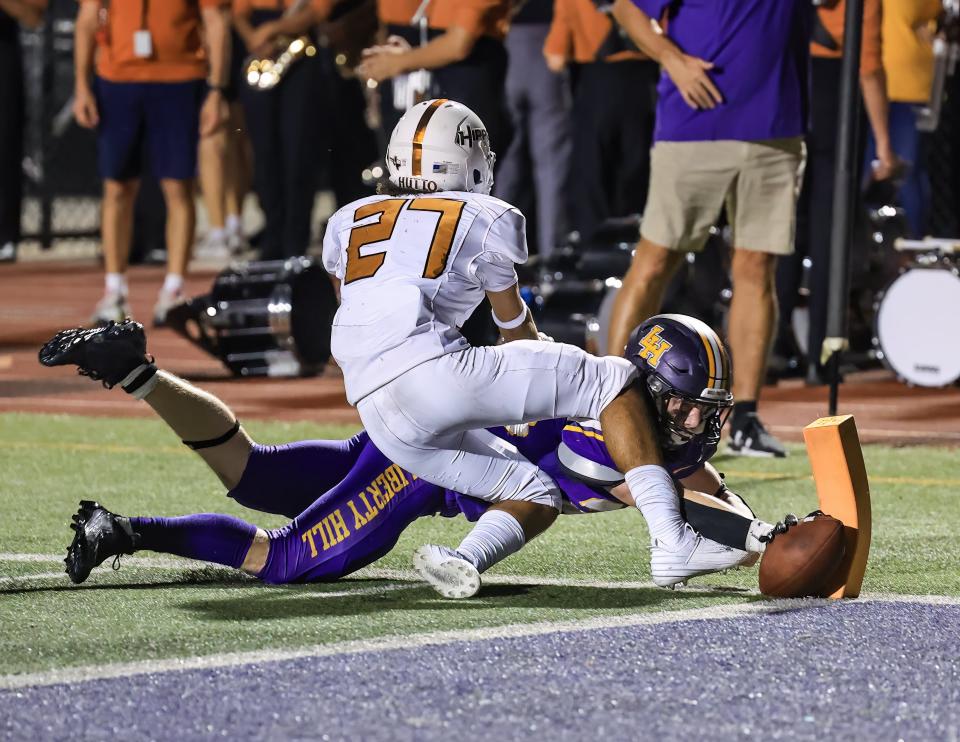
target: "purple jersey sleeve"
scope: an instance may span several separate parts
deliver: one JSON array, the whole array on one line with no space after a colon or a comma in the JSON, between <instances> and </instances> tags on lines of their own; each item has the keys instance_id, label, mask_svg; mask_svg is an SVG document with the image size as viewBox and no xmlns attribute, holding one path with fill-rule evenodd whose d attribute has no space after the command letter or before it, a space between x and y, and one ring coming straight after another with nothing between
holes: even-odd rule
<instances>
[{"instance_id":1,"label":"purple jersey sleeve","mask_svg":"<svg viewBox=\"0 0 960 742\"><path fill-rule=\"evenodd\" d=\"M604 436L597 421L571 422L563 426L561 440L564 445L576 454L607 469L617 472L617 466L612 459L606 447ZM622 475L616 478L622 479Z\"/></svg>"},{"instance_id":2,"label":"purple jersey sleeve","mask_svg":"<svg viewBox=\"0 0 960 742\"><path fill-rule=\"evenodd\" d=\"M595 420L581 423L568 422L564 427L562 433L562 444L576 455L599 467L603 476L592 477L587 473L588 478L608 480L615 478L607 470L618 471L606 447L604 436ZM674 479L682 479L696 472L715 452L716 446L706 446L701 436L678 448L663 449L664 464Z\"/></svg>"}]
</instances>

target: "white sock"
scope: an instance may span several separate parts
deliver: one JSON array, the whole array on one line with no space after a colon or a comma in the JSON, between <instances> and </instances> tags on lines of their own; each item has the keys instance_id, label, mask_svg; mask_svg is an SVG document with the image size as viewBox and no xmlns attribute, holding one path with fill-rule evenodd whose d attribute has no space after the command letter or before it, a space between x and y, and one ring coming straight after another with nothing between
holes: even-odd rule
<instances>
[{"instance_id":1,"label":"white sock","mask_svg":"<svg viewBox=\"0 0 960 742\"><path fill-rule=\"evenodd\" d=\"M153 363L142 364L132 371L120 382L120 386L132 396L136 399L142 400L155 389L160 379L158 371L154 364ZM140 385L130 388L133 383L139 380ZM149 377L146 373L152 371ZM147 378L141 379L141 375Z\"/></svg>"},{"instance_id":2,"label":"white sock","mask_svg":"<svg viewBox=\"0 0 960 742\"><path fill-rule=\"evenodd\" d=\"M125 275L120 273L105 273L105 291L110 294L118 294L126 296L128 292L128 288Z\"/></svg>"},{"instance_id":3,"label":"white sock","mask_svg":"<svg viewBox=\"0 0 960 742\"><path fill-rule=\"evenodd\" d=\"M225 231L229 234L240 234L242 229L242 222L241 217L237 214L231 214L226 216L225 225Z\"/></svg>"},{"instance_id":4,"label":"white sock","mask_svg":"<svg viewBox=\"0 0 960 742\"><path fill-rule=\"evenodd\" d=\"M457 549L458 553L471 563L482 573L490 567L521 548L525 543L525 537L522 527L515 517L501 510L488 510L479 518L471 532L465 537Z\"/></svg>"},{"instance_id":5,"label":"white sock","mask_svg":"<svg viewBox=\"0 0 960 742\"><path fill-rule=\"evenodd\" d=\"M228 230L223 227L219 227L215 228L211 228L207 234L207 239L213 242L221 241L225 240Z\"/></svg>"},{"instance_id":6,"label":"white sock","mask_svg":"<svg viewBox=\"0 0 960 742\"><path fill-rule=\"evenodd\" d=\"M636 505L646 520L652 539L659 539L667 549L676 549L683 543L686 523L680 512L679 500L675 485L669 473L662 466L646 465L632 469L626 473L625 478Z\"/></svg>"},{"instance_id":7,"label":"white sock","mask_svg":"<svg viewBox=\"0 0 960 742\"><path fill-rule=\"evenodd\" d=\"M169 294L175 294L179 292L183 285L183 276L178 274L167 273L163 284L162 291Z\"/></svg>"}]
</instances>

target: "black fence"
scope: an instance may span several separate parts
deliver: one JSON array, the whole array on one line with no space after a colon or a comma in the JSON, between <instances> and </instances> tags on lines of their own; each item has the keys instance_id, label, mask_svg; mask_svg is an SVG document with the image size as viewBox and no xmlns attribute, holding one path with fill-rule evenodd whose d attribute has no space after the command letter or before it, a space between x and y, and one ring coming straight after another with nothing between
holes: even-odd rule
<instances>
[{"instance_id":1,"label":"black fence","mask_svg":"<svg viewBox=\"0 0 960 742\"><path fill-rule=\"evenodd\" d=\"M95 237L99 235L101 186L97 175L95 137L93 132L80 128L73 119L71 110L74 82L73 45L74 21L77 5L73 0L52 0L45 24L39 30L22 32L27 110L24 149L24 177L23 240L38 240L45 249L58 240Z\"/></svg>"}]
</instances>

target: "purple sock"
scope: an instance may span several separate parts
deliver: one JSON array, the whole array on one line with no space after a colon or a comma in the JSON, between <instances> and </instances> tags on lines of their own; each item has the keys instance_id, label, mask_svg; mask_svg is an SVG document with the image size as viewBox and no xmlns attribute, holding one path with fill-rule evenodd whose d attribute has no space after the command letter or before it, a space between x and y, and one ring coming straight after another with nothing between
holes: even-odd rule
<instances>
[{"instance_id":1,"label":"purple sock","mask_svg":"<svg viewBox=\"0 0 960 742\"><path fill-rule=\"evenodd\" d=\"M138 550L144 549L216 563L236 568L241 566L254 538L256 527L234 516L208 513L168 518L131 517L130 522L135 533L139 534Z\"/></svg>"}]
</instances>

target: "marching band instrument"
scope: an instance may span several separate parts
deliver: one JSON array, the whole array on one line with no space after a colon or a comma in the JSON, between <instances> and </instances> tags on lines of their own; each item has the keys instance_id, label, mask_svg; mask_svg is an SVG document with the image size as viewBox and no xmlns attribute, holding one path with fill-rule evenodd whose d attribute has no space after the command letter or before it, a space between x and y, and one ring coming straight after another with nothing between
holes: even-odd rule
<instances>
[{"instance_id":1,"label":"marching band instrument","mask_svg":"<svg viewBox=\"0 0 960 742\"><path fill-rule=\"evenodd\" d=\"M905 382L916 386L937 387L949 385L960 379L960 288L960 270L951 254L960 254L960 241L929 239L923 240L896 240L895 247L902 251L921 251L916 258L880 295L877 303L874 344L879 358Z\"/></svg>"},{"instance_id":2,"label":"marching band instrument","mask_svg":"<svg viewBox=\"0 0 960 742\"><path fill-rule=\"evenodd\" d=\"M262 58L250 57L247 61L245 71L245 80L250 87L257 90L269 90L275 88L281 81L292 65L304 57L311 57L316 55L317 49L308 35L302 35L291 40L287 37L278 38L277 52L275 56Z\"/></svg>"},{"instance_id":3,"label":"marching band instrument","mask_svg":"<svg viewBox=\"0 0 960 742\"><path fill-rule=\"evenodd\" d=\"M318 53L310 34L303 34L293 38L286 36L280 36L275 39L274 53L270 56L259 58L252 56L247 59L244 70L244 77L248 86L256 90L270 90L278 86L292 66L305 57L313 57ZM295 0L282 15L286 17L298 13L306 7L310 0Z\"/></svg>"}]
</instances>

